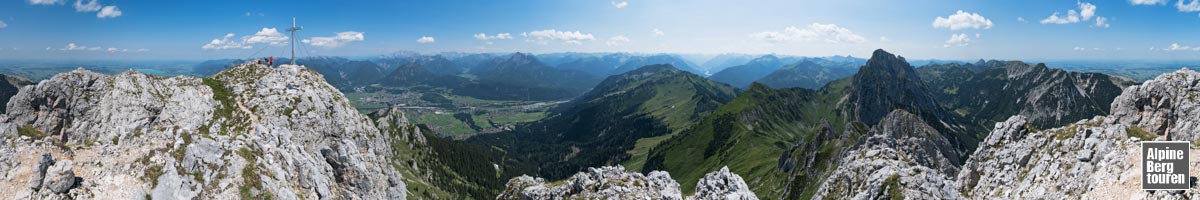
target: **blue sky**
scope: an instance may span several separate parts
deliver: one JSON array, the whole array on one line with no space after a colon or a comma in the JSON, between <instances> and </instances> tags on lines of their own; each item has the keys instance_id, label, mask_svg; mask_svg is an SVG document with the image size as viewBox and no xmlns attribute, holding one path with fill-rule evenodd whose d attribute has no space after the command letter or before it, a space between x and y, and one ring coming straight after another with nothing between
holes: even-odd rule
<instances>
[{"instance_id":1,"label":"blue sky","mask_svg":"<svg viewBox=\"0 0 1200 200\"><path fill-rule=\"evenodd\" d=\"M299 55L372 56L404 50L427 52L457 51L472 52L538 52L751 53L770 53L811 56L845 55L866 56L874 49L883 48L910 58L1051 60L1055 59L1194 60L1200 56L1200 3L1195 0L1071 1L1064 0L964 1L680 1L669 0L537 1L184 1L114 0L79 1L71 0L13 0L0 2L0 59L148 59L152 60L238 58L254 56L285 56L291 16L304 28L296 37L302 44Z\"/></svg>"}]
</instances>

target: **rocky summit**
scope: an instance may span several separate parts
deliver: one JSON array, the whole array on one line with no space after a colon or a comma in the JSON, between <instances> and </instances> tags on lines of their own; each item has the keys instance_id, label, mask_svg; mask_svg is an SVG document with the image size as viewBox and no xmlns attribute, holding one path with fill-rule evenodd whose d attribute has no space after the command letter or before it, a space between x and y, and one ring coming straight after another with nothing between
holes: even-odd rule
<instances>
[{"instance_id":1,"label":"rocky summit","mask_svg":"<svg viewBox=\"0 0 1200 200\"><path fill-rule=\"evenodd\" d=\"M392 151L380 132L366 116L355 110L341 94L317 73L302 66L285 65L275 68L254 64L242 64L206 78L153 76L133 71L107 75L81 69L60 74L36 84L23 87L8 103L7 112L0 119L0 196L14 199L406 199L405 184L392 161Z\"/></svg>"},{"instance_id":2,"label":"rocky summit","mask_svg":"<svg viewBox=\"0 0 1200 200\"><path fill-rule=\"evenodd\" d=\"M598 168L590 168L562 181L548 182L544 179L527 176L520 176L512 179L507 183L504 192L495 199L519 199L523 200L562 199L652 199L675 200L683 199L679 184L665 171L654 171L646 175L636 172L627 172L623 166L606 166ZM709 173L698 184L695 195L685 198L690 200L695 199L703 200L714 199L749 200L757 200L756 196L749 189L741 177L730 172L727 167L721 170Z\"/></svg>"}]
</instances>

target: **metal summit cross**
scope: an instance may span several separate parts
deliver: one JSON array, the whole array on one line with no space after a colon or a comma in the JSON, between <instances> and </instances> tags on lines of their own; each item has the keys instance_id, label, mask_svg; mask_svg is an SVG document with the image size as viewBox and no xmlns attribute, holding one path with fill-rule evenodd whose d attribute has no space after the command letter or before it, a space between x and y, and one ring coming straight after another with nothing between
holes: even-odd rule
<instances>
[{"instance_id":1,"label":"metal summit cross","mask_svg":"<svg viewBox=\"0 0 1200 200\"><path fill-rule=\"evenodd\" d=\"M288 28L286 31L291 33L291 44L290 42L291 48L291 58L290 63L291 65L295 65L295 43L296 41L295 36L295 32L299 30L302 30L303 27L296 26L295 18L293 16L292 23L292 27Z\"/></svg>"}]
</instances>

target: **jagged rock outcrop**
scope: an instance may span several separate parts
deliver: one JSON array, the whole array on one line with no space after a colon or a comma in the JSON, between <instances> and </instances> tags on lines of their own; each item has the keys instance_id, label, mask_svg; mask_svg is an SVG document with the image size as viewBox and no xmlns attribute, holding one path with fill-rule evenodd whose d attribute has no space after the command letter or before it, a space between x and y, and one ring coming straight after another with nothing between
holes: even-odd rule
<instances>
[{"instance_id":1,"label":"jagged rock outcrop","mask_svg":"<svg viewBox=\"0 0 1200 200\"><path fill-rule=\"evenodd\" d=\"M686 198L689 200L714 200L718 199L731 200L758 200L756 196L745 183L742 177L729 171L728 167L722 167L720 171L711 172L705 175L704 178L700 179L696 187L695 194Z\"/></svg>"},{"instance_id":2,"label":"jagged rock outcrop","mask_svg":"<svg viewBox=\"0 0 1200 200\"><path fill-rule=\"evenodd\" d=\"M1116 98L1112 106L1112 117L1122 124L1134 125L1146 131L1159 135L1166 135L1168 140L1195 141L1200 138L1200 123L1196 123L1194 119L1200 119L1200 81L1200 75L1196 72L1185 68L1176 72L1162 75L1141 85L1127 88L1124 93Z\"/></svg>"},{"instance_id":3,"label":"jagged rock outcrop","mask_svg":"<svg viewBox=\"0 0 1200 200\"><path fill-rule=\"evenodd\" d=\"M948 159L951 155L943 154L944 150L952 148L947 139L915 115L899 109L891 112L869 131L866 136L852 147L844 154L838 168L831 173L814 195L812 199L838 198L861 199L954 199L961 198L956 189L952 175L958 173L958 167Z\"/></svg>"},{"instance_id":4,"label":"jagged rock outcrop","mask_svg":"<svg viewBox=\"0 0 1200 200\"><path fill-rule=\"evenodd\" d=\"M1054 199L1139 199L1184 199L1200 197L1196 190L1187 190L1183 192L1147 192L1140 189L1142 168L1141 161L1142 153L1138 142L1145 140L1181 140L1190 139L1186 134L1172 135L1176 131L1195 131L1191 127L1200 122L1193 109L1200 100L1189 98L1200 94L1199 73L1184 69L1172 73L1164 74L1139 86L1127 87L1112 105L1112 114L1081 121L1062 127L1045 130L1034 129L1026 117L1016 116L995 125L994 129L962 168L957 178L958 190L969 198L994 198L1017 199L1039 198ZM1200 158L1200 150L1190 149L1191 161ZM1190 174L1196 174L1200 167L1192 166Z\"/></svg>"},{"instance_id":5,"label":"jagged rock outcrop","mask_svg":"<svg viewBox=\"0 0 1200 200\"><path fill-rule=\"evenodd\" d=\"M628 172L621 166L608 166L597 168L590 168L586 171L578 173L571 177L560 182L547 183L544 179L527 176L522 176L511 179L503 193L496 199L625 199L672 199L677 200L682 199L679 184L672 179L668 173L660 171L651 172L648 176L635 172Z\"/></svg>"},{"instance_id":6,"label":"jagged rock outcrop","mask_svg":"<svg viewBox=\"0 0 1200 200\"><path fill-rule=\"evenodd\" d=\"M74 175L79 182L65 194L74 198L111 198L122 199L150 197L156 199L406 199L405 185L393 162L393 151L381 132L367 118L352 107L341 93L327 83L320 74L301 66L286 65L275 68L254 64L244 64L233 67L207 78L154 76L132 71L109 75L78 69L21 89L8 104L8 113L0 116L0 190L0 196L17 198L50 198L48 192L28 189L31 184L13 184L34 178L39 155L47 152L60 160L73 162ZM44 185L50 185L52 168L47 174Z\"/></svg>"},{"instance_id":7,"label":"jagged rock outcrop","mask_svg":"<svg viewBox=\"0 0 1200 200\"><path fill-rule=\"evenodd\" d=\"M673 199L678 200L682 199L680 185L665 171L654 171L646 175L636 172L628 172L621 166L606 166L598 168L589 168L584 172L580 172L567 179L548 183L545 179L528 176L521 176L511 179L506 185L506 190L495 199L519 199L523 200L560 199ZM687 197L687 199L757 199L740 176L732 173L726 167L719 171L710 172L699 182L696 195Z\"/></svg>"}]
</instances>

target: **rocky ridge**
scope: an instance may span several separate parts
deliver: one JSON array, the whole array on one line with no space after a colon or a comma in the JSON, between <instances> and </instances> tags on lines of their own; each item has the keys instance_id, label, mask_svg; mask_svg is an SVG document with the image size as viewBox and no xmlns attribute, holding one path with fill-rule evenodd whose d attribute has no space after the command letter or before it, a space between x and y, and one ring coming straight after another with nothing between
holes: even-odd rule
<instances>
[{"instance_id":1,"label":"rocky ridge","mask_svg":"<svg viewBox=\"0 0 1200 200\"><path fill-rule=\"evenodd\" d=\"M880 120L879 124L872 128L865 137L843 154L840 164L821 185L812 199L840 198L861 199L920 199L924 198L941 199L956 199L961 197L954 189L955 185L950 175L957 173L958 167L948 159L951 155L943 154L944 150L953 148L947 139L915 115L899 109L891 112Z\"/></svg>"},{"instance_id":2,"label":"rocky ridge","mask_svg":"<svg viewBox=\"0 0 1200 200\"><path fill-rule=\"evenodd\" d=\"M207 78L154 76L132 71L109 75L78 69L21 89L8 105L8 112L0 118L0 196L37 199L67 197L77 199L133 198L176 199L226 199L249 198L299 199L406 199L405 185L392 162L392 149L386 141L373 139L385 136L365 116L357 112L336 89L326 83L321 75L301 66L285 65L275 68L254 64L242 64ZM41 172L39 154L52 154L54 164L47 170L46 181L52 181L54 172L66 169L74 174L76 181L67 191L30 189L35 175Z\"/></svg>"},{"instance_id":3,"label":"rocky ridge","mask_svg":"<svg viewBox=\"0 0 1200 200\"><path fill-rule=\"evenodd\" d=\"M627 171L621 166L606 166L598 168L590 168L567 179L548 183L545 179L528 176L520 176L512 179L507 183L504 191L497 199L608 199L657 199L678 200L683 199L679 184L665 171L654 171L644 175L640 173ZM687 197L687 199L730 199L749 200L758 198L749 189L741 177L730 172L726 167L721 170L709 173L698 184L696 195Z\"/></svg>"},{"instance_id":4,"label":"rocky ridge","mask_svg":"<svg viewBox=\"0 0 1200 200\"><path fill-rule=\"evenodd\" d=\"M998 124L963 167L957 178L959 192L970 198L984 198L999 197L1020 199L1029 198L1063 199L1068 198L1097 199L1193 199L1200 196L1195 189L1182 192L1146 192L1140 189L1142 165L1138 163L1142 154L1138 142L1148 140L1192 141L1192 136L1185 131L1195 131L1195 126L1200 123L1196 108L1199 101L1192 97L1200 94L1200 73L1185 69L1162 75L1141 85L1128 87L1112 104L1112 114L1081 121L1062 127L1045 130L1036 130L1025 116L1014 116ZM1193 147L1190 151L1191 160L1200 159L1200 151ZM1190 175L1200 173L1200 166L1192 163Z\"/></svg>"}]
</instances>

